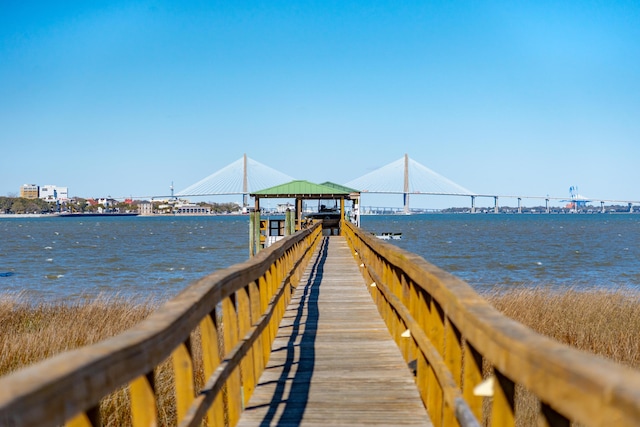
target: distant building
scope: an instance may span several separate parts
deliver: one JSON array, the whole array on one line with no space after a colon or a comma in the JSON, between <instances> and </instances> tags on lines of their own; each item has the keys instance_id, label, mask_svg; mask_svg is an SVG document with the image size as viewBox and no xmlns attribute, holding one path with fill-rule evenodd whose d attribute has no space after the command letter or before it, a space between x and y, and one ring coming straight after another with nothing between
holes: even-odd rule
<instances>
[{"instance_id":1,"label":"distant building","mask_svg":"<svg viewBox=\"0 0 640 427\"><path fill-rule=\"evenodd\" d=\"M33 184L25 184L20 187L20 196L21 198L32 199L37 199L39 196L39 188L37 185Z\"/></svg>"},{"instance_id":2,"label":"distant building","mask_svg":"<svg viewBox=\"0 0 640 427\"><path fill-rule=\"evenodd\" d=\"M115 199L108 197L104 198L99 198L96 200L98 205L98 211L101 212L103 208L107 210L107 211L111 211L118 203L119 202Z\"/></svg>"},{"instance_id":3,"label":"distant building","mask_svg":"<svg viewBox=\"0 0 640 427\"><path fill-rule=\"evenodd\" d=\"M286 212L289 211L294 211L296 206L291 203L287 202L288 203L277 204L276 209L277 213L281 214Z\"/></svg>"},{"instance_id":4,"label":"distant building","mask_svg":"<svg viewBox=\"0 0 640 427\"><path fill-rule=\"evenodd\" d=\"M64 201L68 200L68 187L60 187L53 185L45 185L40 188L39 198L51 202Z\"/></svg>"},{"instance_id":5,"label":"distant building","mask_svg":"<svg viewBox=\"0 0 640 427\"><path fill-rule=\"evenodd\" d=\"M175 211L176 214L189 215L210 215L211 211L210 207L206 207L200 206L193 204L183 204L179 205Z\"/></svg>"},{"instance_id":6,"label":"distant building","mask_svg":"<svg viewBox=\"0 0 640 427\"><path fill-rule=\"evenodd\" d=\"M139 214L142 215L152 215L153 213L153 204L148 202L143 202L138 204Z\"/></svg>"}]
</instances>

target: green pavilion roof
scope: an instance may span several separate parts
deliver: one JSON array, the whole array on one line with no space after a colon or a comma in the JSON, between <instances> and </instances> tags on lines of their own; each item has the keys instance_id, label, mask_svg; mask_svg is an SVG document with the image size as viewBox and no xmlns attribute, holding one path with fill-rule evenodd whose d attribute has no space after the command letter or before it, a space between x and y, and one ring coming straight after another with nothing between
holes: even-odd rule
<instances>
[{"instance_id":1,"label":"green pavilion roof","mask_svg":"<svg viewBox=\"0 0 640 427\"><path fill-rule=\"evenodd\" d=\"M355 189L338 184L331 182L328 181L321 184L320 185L331 187L341 191L344 191L350 193L360 193L360 191Z\"/></svg>"},{"instance_id":2,"label":"green pavilion roof","mask_svg":"<svg viewBox=\"0 0 640 427\"><path fill-rule=\"evenodd\" d=\"M347 187L337 188L327 185L317 184L303 180L295 180L288 183L282 184L251 193L251 197L264 198L287 198L320 199L347 198L351 192L344 189Z\"/></svg>"}]
</instances>

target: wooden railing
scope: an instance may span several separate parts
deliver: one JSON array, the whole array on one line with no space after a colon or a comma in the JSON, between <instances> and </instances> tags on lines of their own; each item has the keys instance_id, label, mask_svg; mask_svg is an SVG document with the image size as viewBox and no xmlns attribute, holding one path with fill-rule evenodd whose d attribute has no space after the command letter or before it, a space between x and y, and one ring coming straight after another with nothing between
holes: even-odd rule
<instances>
[{"instance_id":1,"label":"wooden railing","mask_svg":"<svg viewBox=\"0 0 640 427\"><path fill-rule=\"evenodd\" d=\"M320 240L321 229L319 224L278 242L246 262L212 274L194 283L135 327L118 336L94 345L71 351L9 375L0 380L0 426L45 426L49 425L94 426L102 425L100 405L112 394L126 387L130 418L116 423L137 426L163 425L158 419L158 372L161 366L169 366L176 421L181 426L201 425L203 418L210 425L235 425L269 358L271 345L291 295ZM194 385L197 381L202 385L196 390ZM197 364L202 372L194 369Z\"/></svg>"},{"instance_id":2,"label":"wooden railing","mask_svg":"<svg viewBox=\"0 0 640 427\"><path fill-rule=\"evenodd\" d=\"M420 257L384 242L345 222L342 230L368 281L371 293L393 337L401 349L405 359L415 370L415 381L435 426L471 425L514 426L518 415L516 408L516 388L533 395L538 404L537 423L543 426L567 426L574 421L587 426L640 426L640 372L565 346L537 334L520 324L501 315L463 281L430 264Z\"/></svg>"}]
</instances>

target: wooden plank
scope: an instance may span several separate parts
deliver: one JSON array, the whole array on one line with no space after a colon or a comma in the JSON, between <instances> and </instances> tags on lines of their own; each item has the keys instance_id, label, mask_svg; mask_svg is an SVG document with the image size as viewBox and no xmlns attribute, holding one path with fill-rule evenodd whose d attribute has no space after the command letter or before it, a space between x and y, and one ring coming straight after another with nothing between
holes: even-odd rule
<instances>
[{"instance_id":1,"label":"wooden plank","mask_svg":"<svg viewBox=\"0 0 640 427\"><path fill-rule=\"evenodd\" d=\"M564 417L585 425L617 425L638 426L640 418L640 375L638 371L594 355L571 348L534 332L500 313L470 287L467 283L429 263L419 256L380 240L346 222L347 234L353 233L364 262L379 258L403 271L411 281L428 293L437 302L444 314L459 330L466 341L471 344L486 361L515 383L522 385Z\"/></svg>"},{"instance_id":2,"label":"wooden plank","mask_svg":"<svg viewBox=\"0 0 640 427\"><path fill-rule=\"evenodd\" d=\"M238 426L273 425L298 425L307 426L336 424L351 425L431 425L411 373L378 313L359 270L343 237L328 236L312 260L285 313L272 348L271 358L247 407Z\"/></svg>"}]
</instances>

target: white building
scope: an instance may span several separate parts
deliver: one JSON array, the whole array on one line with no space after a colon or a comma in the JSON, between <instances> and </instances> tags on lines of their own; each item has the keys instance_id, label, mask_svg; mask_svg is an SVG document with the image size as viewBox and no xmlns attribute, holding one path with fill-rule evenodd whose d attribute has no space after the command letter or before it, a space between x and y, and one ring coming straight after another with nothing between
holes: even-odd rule
<instances>
[{"instance_id":1,"label":"white building","mask_svg":"<svg viewBox=\"0 0 640 427\"><path fill-rule=\"evenodd\" d=\"M97 201L97 203L105 207L106 208L110 207L112 204L112 199L110 198L99 198L95 200Z\"/></svg>"},{"instance_id":2,"label":"white building","mask_svg":"<svg viewBox=\"0 0 640 427\"><path fill-rule=\"evenodd\" d=\"M211 209L208 207L199 206L194 204L187 203L185 204L179 205L175 211L174 210L175 214L192 215L208 215L211 213Z\"/></svg>"},{"instance_id":3,"label":"white building","mask_svg":"<svg viewBox=\"0 0 640 427\"><path fill-rule=\"evenodd\" d=\"M286 203L277 204L276 209L277 213L282 214L282 213L286 213L288 211L294 211L295 209L295 205L291 203L288 202Z\"/></svg>"},{"instance_id":4,"label":"white building","mask_svg":"<svg viewBox=\"0 0 640 427\"><path fill-rule=\"evenodd\" d=\"M68 200L68 187L60 187L53 185L45 185L40 187L39 194L39 198L50 202L60 201L64 201Z\"/></svg>"}]
</instances>

